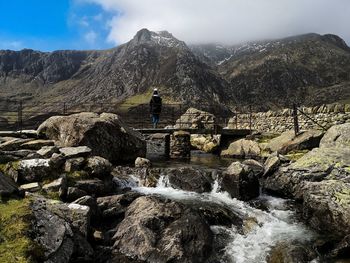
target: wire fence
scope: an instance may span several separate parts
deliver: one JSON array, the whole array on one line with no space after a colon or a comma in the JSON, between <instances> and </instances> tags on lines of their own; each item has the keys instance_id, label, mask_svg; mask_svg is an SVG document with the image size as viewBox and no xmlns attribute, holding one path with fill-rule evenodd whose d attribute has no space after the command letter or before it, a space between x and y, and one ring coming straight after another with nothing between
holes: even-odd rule
<instances>
[{"instance_id":1,"label":"wire fence","mask_svg":"<svg viewBox=\"0 0 350 263\"><path fill-rule=\"evenodd\" d=\"M120 105L111 103L82 103L78 104L58 103L47 103L33 104L20 101L0 101L0 130L22 130L37 129L39 125L52 116L65 116L77 113L86 112L92 112L99 113L106 112L118 114L127 125L139 129L152 128L150 109L149 104L124 104ZM160 116L159 128L175 125L179 118L178 126L190 128L193 123L191 120L199 115L196 113L185 113L188 107L182 104L163 104ZM223 113L216 112L215 117L215 124L225 127L227 125L229 118L233 116L233 112ZM212 114L201 114L201 119L208 120L211 118ZM199 106L209 108L212 106L215 110L215 106L209 105L201 105ZM184 118L180 119L181 116Z\"/></svg>"},{"instance_id":2,"label":"wire fence","mask_svg":"<svg viewBox=\"0 0 350 263\"><path fill-rule=\"evenodd\" d=\"M71 104L63 102L61 103L28 103L20 101L7 101L0 101L0 130L15 130L19 131L24 130L37 129L41 123L50 117L59 115L64 116L82 112L92 112L99 113L106 112L118 114L128 126L138 129L152 128L150 112L150 108L148 104L127 104L105 103L101 102L97 103L85 103ZM228 110L224 111L217 108L217 105L197 105L197 108L207 109L216 116L213 122L213 115L188 111L189 105L170 103L168 104L163 104L158 128L163 128L177 124L178 128L201 128L200 125L205 123L206 127L202 127L215 130L227 127L231 129L241 129L258 130L256 125L271 122L271 117L267 114L259 114L253 106L236 107L232 110ZM287 127L295 130L297 134L299 131L299 126L303 126L308 122L313 122L322 128L325 128L318 123L311 117L306 114L299 108L295 105L290 109L289 116L291 117L281 119L282 124ZM298 119L298 114L304 116L305 118Z\"/></svg>"}]
</instances>

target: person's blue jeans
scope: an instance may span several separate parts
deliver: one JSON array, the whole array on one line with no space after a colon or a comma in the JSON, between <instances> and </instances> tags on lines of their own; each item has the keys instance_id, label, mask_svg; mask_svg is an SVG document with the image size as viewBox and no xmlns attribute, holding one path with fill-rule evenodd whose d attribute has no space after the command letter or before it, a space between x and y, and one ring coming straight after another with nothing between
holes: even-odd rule
<instances>
[{"instance_id":1,"label":"person's blue jeans","mask_svg":"<svg viewBox=\"0 0 350 263\"><path fill-rule=\"evenodd\" d=\"M152 114L152 119L153 127L156 128L159 122L159 114Z\"/></svg>"}]
</instances>

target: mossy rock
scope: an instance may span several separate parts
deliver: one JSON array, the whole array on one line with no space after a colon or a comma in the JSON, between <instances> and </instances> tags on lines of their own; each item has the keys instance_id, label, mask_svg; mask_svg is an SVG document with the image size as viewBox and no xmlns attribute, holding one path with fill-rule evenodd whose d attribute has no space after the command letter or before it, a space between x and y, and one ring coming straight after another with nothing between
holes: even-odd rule
<instances>
[{"instance_id":1,"label":"mossy rock","mask_svg":"<svg viewBox=\"0 0 350 263\"><path fill-rule=\"evenodd\" d=\"M286 157L292 161L296 161L303 157L303 156L309 152L309 150L301 150L297 151L292 151L286 154Z\"/></svg>"},{"instance_id":2,"label":"mossy rock","mask_svg":"<svg viewBox=\"0 0 350 263\"><path fill-rule=\"evenodd\" d=\"M30 239L29 235L31 224L32 212L30 207L31 201L30 199L23 199L21 200L10 200L5 203L0 203L0 262L5 263L11 263L15 262L22 263L28 263L40 261L43 253L41 249L35 242Z\"/></svg>"},{"instance_id":3,"label":"mossy rock","mask_svg":"<svg viewBox=\"0 0 350 263\"><path fill-rule=\"evenodd\" d=\"M67 173L67 176L68 186L70 186L74 185L75 182L81 180L91 179L91 177L88 172L84 171L73 171L75 172Z\"/></svg>"}]
</instances>

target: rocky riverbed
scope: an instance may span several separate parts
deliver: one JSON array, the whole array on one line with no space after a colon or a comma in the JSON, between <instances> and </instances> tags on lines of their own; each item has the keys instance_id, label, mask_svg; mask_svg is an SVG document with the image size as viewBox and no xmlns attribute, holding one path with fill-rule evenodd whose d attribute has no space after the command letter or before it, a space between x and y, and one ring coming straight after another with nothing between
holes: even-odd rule
<instances>
[{"instance_id":1,"label":"rocky riverbed","mask_svg":"<svg viewBox=\"0 0 350 263\"><path fill-rule=\"evenodd\" d=\"M296 137L286 133L274 138L263 139L258 134L232 143L220 156L195 152L189 160L146 160L146 144L141 135L126 126L118 116L111 114L82 113L64 117L52 117L41 125L38 131L2 134L0 141L0 262L225 262L229 263L324 262L347 262L350 258L350 123L334 126L324 133L317 131L305 131Z\"/></svg>"}]
</instances>

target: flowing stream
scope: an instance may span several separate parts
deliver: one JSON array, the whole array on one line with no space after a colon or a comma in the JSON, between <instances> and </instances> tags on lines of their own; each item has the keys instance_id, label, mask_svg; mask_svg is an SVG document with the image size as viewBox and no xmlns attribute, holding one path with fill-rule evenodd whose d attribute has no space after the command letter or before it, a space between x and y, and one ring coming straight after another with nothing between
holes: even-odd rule
<instances>
[{"instance_id":1,"label":"flowing stream","mask_svg":"<svg viewBox=\"0 0 350 263\"><path fill-rule=\"evenodd\" d=\"M255 218L255 223L250 230L245 233L238 231L236 227L212 226L213 233L217 236L226 236L224 247L220 252L223 256L219 262L236 263L261 263L266 262L266 257L273 246L279 242L290 241L308 242L315 238L315 234L302 223L297 220L296 212L290 204L289 200L283 199L262 194L257 201L264 203L267 208L266 211L255 208L247 203L230 197L228 193L218 191L218 182L215 181L211 192L202 194L175 189L169 186L167 177L161 176L156 187L138 187L136 182L129 184L134 190L147 195L156 194L180 202L200 202L220 205L230 209L236 214L242 215L246 218ZM218 161L216 158L214 162L216 166ZM188 163L186 165L192 166L194 164Z\"/></svg>"}]
</instances>

